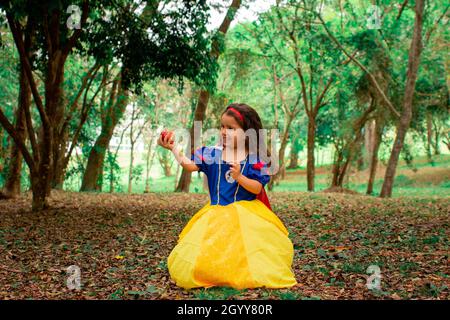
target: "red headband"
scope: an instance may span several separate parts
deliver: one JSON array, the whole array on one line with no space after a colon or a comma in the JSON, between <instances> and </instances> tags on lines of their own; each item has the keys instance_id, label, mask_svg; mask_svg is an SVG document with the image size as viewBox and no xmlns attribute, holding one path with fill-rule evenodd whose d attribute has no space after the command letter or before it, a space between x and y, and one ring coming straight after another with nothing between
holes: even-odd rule
<instances>
[{"instance_id":1,"label":"red headband","mask_svg":"<svg viewBox=\"0 0 450 320\"><path fill-rule=\"evenodd\" d=\"M230 110L239 117L242 122L244 122L244 119L242 115L239 111L232 107L230 107L226 110Z\"/></svg>"}]
</instances>

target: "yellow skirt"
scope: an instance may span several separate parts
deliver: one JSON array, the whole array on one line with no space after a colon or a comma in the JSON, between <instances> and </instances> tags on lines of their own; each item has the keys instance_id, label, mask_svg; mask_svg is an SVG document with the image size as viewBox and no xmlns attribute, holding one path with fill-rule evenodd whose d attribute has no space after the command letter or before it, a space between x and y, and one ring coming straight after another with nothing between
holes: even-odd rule
<instances>
[{"instance_id":1,"label":"yellow skirt","mask_svg":"<svg viewBox=\"0 0 450 320\"><path fill-rule=\"evenodd\" d=\"M168 269L171 277L178 286L188 289L199 287L227 286L238 289L262 287L273 288L284 288L294 286L297 282L291 268L294 252L292 243L288 237L288 232L280 219L259 200L246 201L242 200L224 206L207 204L193 216L184 228L179 236L178 242L168 257Z\"/></svg>"}]
</instances>

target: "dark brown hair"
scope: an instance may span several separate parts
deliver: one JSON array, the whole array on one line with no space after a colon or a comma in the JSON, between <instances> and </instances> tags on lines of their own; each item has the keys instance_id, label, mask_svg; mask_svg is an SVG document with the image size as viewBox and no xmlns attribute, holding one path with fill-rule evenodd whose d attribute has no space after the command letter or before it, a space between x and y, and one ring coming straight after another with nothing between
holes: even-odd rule
<instances>
[{"instance_id":1,"label":"dark brown hair","mask_svg":"<svg viewBox=\"0 0 450 320\"><path fill-rule=\"evenodd\" d=\"M262 122L258 114L255 109L246 104L242 103L233 103L228 105L222 115L226 113L229 116L233 117L240 126L245 131L253 128L256 132L257 142L256 140L257 150L249 150L249 139L250 138L246 137L246 147L249 153L256 153L265 156L266 154L270 157L270 152L267 148L264 135L261 136L261 142L260 139L259 130L263 129ZM233 111L229 108L233 108L236 110L242 115L243 119L242 119Z\"/></svg>"}]
</instances>

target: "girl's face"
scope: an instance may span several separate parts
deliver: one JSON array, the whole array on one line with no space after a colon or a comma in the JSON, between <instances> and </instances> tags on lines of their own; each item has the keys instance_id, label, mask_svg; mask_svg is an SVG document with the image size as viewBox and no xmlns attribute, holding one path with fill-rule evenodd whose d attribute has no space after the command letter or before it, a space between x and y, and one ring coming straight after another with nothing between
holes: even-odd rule
<instances>
[{"instance_id":1,"label":"girl's face","mask_svg":"<svg viewBox=\"0 0 450 320\"><path fill-rule=\"evenodd\" d=\"M222 143L223 147L234 147L235 150L238 146L238 139L242 139L244 137L244 133L242 128L239 124L235 119L235 118L224 113L221 118L221 133Z\"/></svg>"}]
</instances>

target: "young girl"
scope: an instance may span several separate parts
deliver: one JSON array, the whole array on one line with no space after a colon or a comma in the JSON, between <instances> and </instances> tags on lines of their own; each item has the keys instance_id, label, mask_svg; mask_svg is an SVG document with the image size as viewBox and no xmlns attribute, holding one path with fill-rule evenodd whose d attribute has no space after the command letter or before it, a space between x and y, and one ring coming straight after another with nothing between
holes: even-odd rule
<instances>
[{"instance_id":1,"label":"young girl","mask_svg":"<svg viewBox=\"0 0 450 320\"><path fill-rule=\"evenodd\" d=\"M188 171L201 171L207 176L210 198L210 202L197 212L186 225L179 236L178 242L168 257L168 267L171 278L181 287L188 289L198 287L229 286L237 289L263 287L272 288L292 287L297 283L291 268L293 257L293 246L288 236L288 232L280 219L272 212L268 203L264 204L258 195L265 195L264 186L270 179L267 174L267 164L258 161L257 150L251 150L247 139L244 147L240 147L236 140L242 137L242 132L251 129L262 129L260 117L254 109L245 104L230 104L221 116L221 147L203 147L196 150L190 160L182 154L178 146L174 145L173 132L161 135L158 142L162 147L172 150L178 162ZM257 161L249 161L256 158Z\"/></svg>"}]
</instances>

